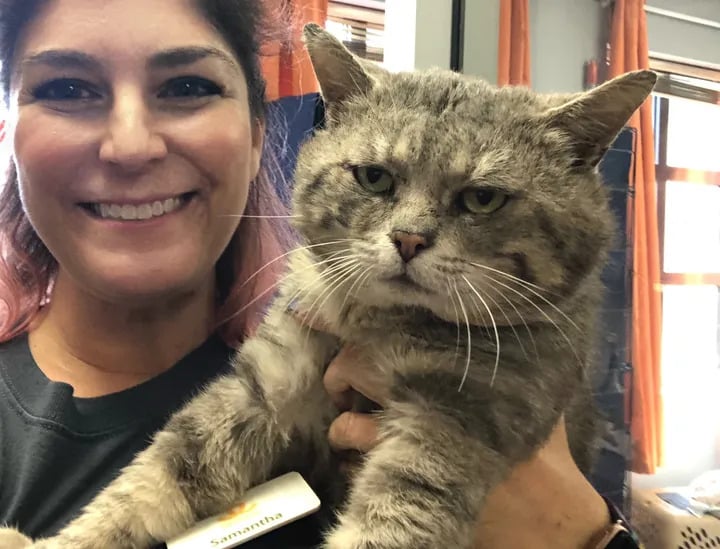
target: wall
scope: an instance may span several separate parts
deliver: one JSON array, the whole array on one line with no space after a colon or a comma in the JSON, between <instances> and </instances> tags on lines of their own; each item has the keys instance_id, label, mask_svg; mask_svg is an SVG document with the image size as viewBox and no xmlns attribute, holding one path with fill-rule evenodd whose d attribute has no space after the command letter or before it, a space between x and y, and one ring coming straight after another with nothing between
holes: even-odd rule
<instances>
[{"instance_id":1,"label":"wall","mask_svg":"<svg viewBox=\"0 0 720 549\"><path fill-rule=\"evenodd\" d=\"M686 21L682 21L656 14L647 13L649 50L655 52L720 66L720 28L713 28ZM676 0L647 0L647 6L678 12L695 17L710 20L720 24L720 0L684 0L680 2Z\"/></svg>"},{"instance_id":2,"label":"wall","mask_svg":"<svg viewBox=\"0 0 720 549\"><path fill-rule=\"evenodd\" d=\"M583 63L594 57L602 58L610 22L609 15L598 0L530 0L531 78L533 88L539 91L581 91L583 84ZM648 41L651 52L681 57L705 63L720 65L720 29L702 26L694 23L676 20L660 15L647 13ZM497 76L497 53L499 0L466 0L465 73L478 75L495 83ZM675 11L720 23L720 0L648 0L648 6Z\"/></svg>"},{"instance_id":3,"label":"wall","mask_svg":"<svg viewBox=\"0 0 720 549\"><path fill-rule=\"evenodd\" d=\"M398 71L436 67L449 68L450 64L452 12L452 0L386 0L385 15L385 27L384 64L389 70Z\"/></svg>"},{"instance_id":4,"label":"wall","mask_svg":"<svg viewBox=\"0 0 720 549\"><path fill-rule=\"evenodd\" d=\"M581 91L583 87L583 66L586 61L597 57L604 53L606 18L603 8L597 0L530 0L531 68L531 80L533 88L541 92L564 91Z\"/></svg>"},{"instance_id":5,"label":"wall","mask_svg":"<svg viewBox=\"0 0 720 549\"><path fill-rule=\"evenodd\" d=\"M603 53L605 17L598 0L530 0L531 70L532 87L540 92L563 91L581 91L583 86L583 63ZM465 72L495 82L497 78L497 55L499 7L499 0L466 0L465 55Z\"/></svg>"},{"instance_id":6,"label":"wall","mask_svg":"<svg viewBox=\"0 0 720 549\"><path fill-rule=\"evenodd\" d=\"M466 0L464 55L464 73L478 76L493 83L497 82L498 31L499 11L499 0Z\"/></svg>"}]
</instances>

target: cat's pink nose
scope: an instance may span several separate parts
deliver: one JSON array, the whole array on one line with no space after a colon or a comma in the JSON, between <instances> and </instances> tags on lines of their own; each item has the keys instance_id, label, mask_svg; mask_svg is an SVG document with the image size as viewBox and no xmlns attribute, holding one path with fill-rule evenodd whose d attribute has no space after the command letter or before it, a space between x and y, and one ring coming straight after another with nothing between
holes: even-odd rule
<instances>
[{"instance_id":1,"label":"cat's pink nose","mask_svg":"<svg viewBox=\"0 0 720 549\"><path fill-rule=\"evenodd\" d=\"M404 262L409 262L422 251L429 247L429 242L427 237L421 234L415 233L411 233L404 231L393 231L390 236Z\"/></svg>"}]
</instances>

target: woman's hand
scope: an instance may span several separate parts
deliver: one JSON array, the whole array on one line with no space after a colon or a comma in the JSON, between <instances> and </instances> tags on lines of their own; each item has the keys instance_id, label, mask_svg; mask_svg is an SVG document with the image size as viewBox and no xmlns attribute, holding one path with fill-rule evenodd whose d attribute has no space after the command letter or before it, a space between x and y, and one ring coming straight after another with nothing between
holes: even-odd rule
<instances>
[{"instance_id":1,"label":"woman's hand","mask_svg":"<svg viewBox=\"0 0 720 549\"><path fill-rule=\"evenodd\" d=\"M325 388L341 414L331 425L329 431L329 441L332 448L337 451L357 451L365 453L372 449L378 441L377 419L371 414L352 412L353 403L358 393L383 407L386 403L388 394L387 385L376 370L352 347L346 345L329 366L324 377Z\"/></svg>"},{"instance_id":2,"label":"woman's hand","mask_svg":"<svg viewBox=\"0 0 720 549\"><path fill-rule=\"evenodd\" d=\"M491 492L479 518L475 548L527 549L570 549L593 548L593 542L609 523L609 515L604 502L578 469L570 454L564 420L561 420L546 445L530 460L517 466L508 478ZM329 440L334 450L368 452L378 443L377 419L370 414L349 412L355 391L382 405L387 401L387 390L376 371L354 349L346 347L328 367L324 380L326 389L342 413L330 427Z\"/></svg>"}]
</instances>

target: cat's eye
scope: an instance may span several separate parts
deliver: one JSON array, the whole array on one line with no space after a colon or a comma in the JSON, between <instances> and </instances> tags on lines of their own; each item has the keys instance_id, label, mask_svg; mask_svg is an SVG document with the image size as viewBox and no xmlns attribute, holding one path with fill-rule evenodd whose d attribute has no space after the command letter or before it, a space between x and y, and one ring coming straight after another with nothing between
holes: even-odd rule
<instances>
[{"instance_id":1,"label":"cat's eye","mask_svg":"<svg viewBox=\"0 0 720 549\"><path fill-rule=\"evenodd\" d=\"M358 183L370 192L379 194L389 192L393 189L395 182L393 176L383 168L375 166L357 166L353 168L353 174Z\"/></svg>"},{"instance_id":2,"label":"cat's eye","mask_svg":"<svg viewBox=\"0 0 720 549\"><path fill-rule=\"evenodd\" d=\"M459 203L461 207L471 213L478 214L487 214L495 212L504 206L508 200L508 195L498 190L485 188L471 188L463 191L459 196Z\"/></svg>"}]
</instances>

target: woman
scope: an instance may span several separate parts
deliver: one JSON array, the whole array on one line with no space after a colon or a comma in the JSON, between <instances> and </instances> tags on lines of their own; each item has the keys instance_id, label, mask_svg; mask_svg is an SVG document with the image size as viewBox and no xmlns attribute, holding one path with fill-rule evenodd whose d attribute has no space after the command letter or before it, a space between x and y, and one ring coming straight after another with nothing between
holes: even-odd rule
<instances>
[{"instance_id":1,"label":"woman","mask_svg":"<svg viewBox=\"0 0 720 549\"><path fill-rule=\"evenodd\" d=\"M0 205L3 259L0 265L0 291L5 304L0 347L0 523L12 524L31 536L50 536L71 519L144 446L166 418L210 379L223 371L231 347L241 342L265 304L259 298L272 280L243 284L252 273L281 253L287 236L280 221L252 217L280 212L269 172L272 156L265 144L266 120L258 53L264 41L278 36L255 0L1 0L0 27L3 85L8 104L7 136L12 161ZM571 461L562 424L546 449L497 489L478 525L479 546L528 547L584 547L598 539L608 524L608 510ZM333 424L329 436L334 448L367 451L376 440L372 418L346 413ZM356 388L371 398L378 392L353 377L352 352L344 351L327 371L326 387L341 403L346 392ZM260 539L247 547L311 547L319 535L312 518Z\"/></svg>"}]
</instances>

